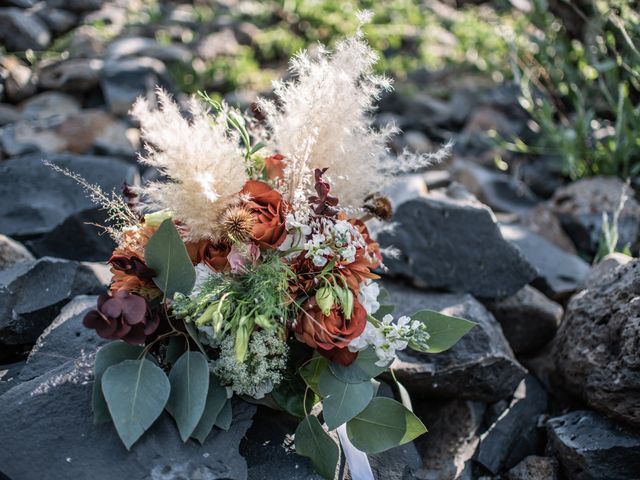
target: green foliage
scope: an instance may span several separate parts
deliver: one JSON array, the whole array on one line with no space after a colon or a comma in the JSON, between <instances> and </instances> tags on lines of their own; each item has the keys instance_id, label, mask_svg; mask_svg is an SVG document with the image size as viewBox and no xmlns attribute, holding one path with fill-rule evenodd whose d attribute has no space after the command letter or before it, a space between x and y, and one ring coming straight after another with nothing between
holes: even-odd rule
<instances>
[{"instance_id":1,"label":"green foliage","mask_svg":"<svg viewBox=\"0 0 640 480\"><path fill-rule=\"evenodd\" d=\"M227 403L227 393L226 388L221 386L219 380L214 374L210 373L209 378L208 391L205 405L203 413L196 427L191 436L203 444L210 433L218 418Z\"/></svg>"},{"instance_id":2,"label":"green foliage","mask_svg":"<svg viewBox=\"0 0 640 480\"><path fill-rule=\"evenodd\" d=\"M593 12L580 11L576 5L574 13L576 21L584 23L582 35L575 39L569 32L573 25L567 25L549 11L544 0L537 0L531 19L533 28L529 30L530 34L517 45L517 54L521 77L522 97L521 104L529 112L539 131L538 141L531 147L521 143L513 145L514 149L526 152L559 155L564 174L572 178L602 174L629 178L640 174L640 53L640 16L631 0L600 1L586 2Z\"/></svg>"},{"instance_id":3,"label":"green foliage","mask_svg":"<svg viewBox=\"0 0 640 480\"><path fill-rule=\"evenodd\" d=\"M195 270L185 247L171 219L165 219L150 239L145 249L145 263L156 272L154 283L160 288L167 298L173 298L175 293L188 294L194 286L195 280Z\"/></svg>"},{"instance_id":4,"label":"green foliage","mask_svg":"<svg viewBox=\"0 0 640 480\"><path fill-rule=\"evenodd\" d=\"M394 447L411 441L427 431L421 421L408 409L397 401L383 397L374 398L367 408L347 423L347 435L356 448L370 454L379 453Z\"/></svg>"},{"instance_id":5,"label":"green foliage","mask_svg":"<svg viewBox=\"0 0 640 480\"><path fill-rule=\"evenodd\" d=\"M185 352L177 361L171 370L169 377L171 392L166 408L175 420L181 437L184 442L192 435L204 413L209 391L209 369L207 360L201 352Z\"/></svg>"},{"instance_id":6,"label":"green foliage","mask_svg":"<svg viewBox=\"0 0 640 480\"><path fill-rule=\"evenodd\" d=\"M412 319L422 322L429 334L429 338L426 346L413 341L409 342L409 347L415 350L427 353L440 353L450 348L454 345L469 331L477 324L473 322L462 318L444 315L438 312L427 310L422 310L411 316Z\"/></svg>"},{"instance_id":7,"label":"green foliage","mask_svg":"<svg viewBox=\"0 0 640 480\"><path fill-rule=\"evenodd\" d=\"M152 362L146 359L140 360L126 360L116 365L110 366L104 373L101 381L103 393L116 429L125 446L128 450L152 424L160 415L164 409L170 394L170 383L164 372Z\"/></svg>"},{"instance_id":8,"label":"green foliage","mask_svg":"<svg viewBox=\"0 0 640 480\"><path fill-rule=\"evenodd\" d=\"M281 329L286 319L287 311L282 308L287 304L289 279L294 275L290 268L281 261L277 254L266 254L262 261L253 266L247 265L246 274L236 276L213 274L202 286L198 294L191 297L177 296L173 306L173 313L180 318L184 318L186 322L193 322L200 326L211 325L219 339L228 333L235 335L240 331L243 340L248 340L258 320L261 327L267 329Z\"/></svg>"},{"instance_id":9,"label":"green foliage","mask_svg":"<svg viewBox=\"0 0 640 480\"><path fill-rule=\"evenodd\" d=\"M333 480L339 457L339 447L327 433L323 429L316 417L310 415L305 417L296 430L295 435L295 447L298 454L309 458L317 472L327 479Z\"/></svg>"},{"instance_id":10,"label":"green foliage","mask_svg":"<svg viewBox=\"0 0 640 480\"><path fill-rule=\"evenodd\" d=\"M323 417L329 429L332 430L351 419L363 410L369 403L373 397L374 393L374 387L370 380L358 383L350 383L342 381L332 374L329 369L325 369L320 375L318 384L320 393L323 399Z\"/></svg>"},{"instance_id":11,"label":"green foliage","mask_svg":"<svg viewBox=\"0 0 640 480\"><path fill-rule=\"evenodd\" d=\"M331 362L329 364L329 368L334 375L343 382L352 383L359 383L373 378L379 375L388 369L389 365L381 367L375 364L379 360L373 347L368 348L359 352L355 361L351 365L345 366Z\"/></svg>"},{"instance_id":12,"label":"green foliage","mask_svg":"<svg viewBox=\"0 0 640 480\"><path fill-rule=\"evenodd\" d=\"M92 393L92 407L95 422L100 423L112 420L102 391L102 387L101 383L103 374L110 366L115 365L125 360L131 360L138 359L142 354L144 348L128 344L122 341L115 341L107 344L100 348L95 357L94 370L94 381Z\"/></svg>"},{"instance_id":13,"label":"green foliage","mask_svg":"<svg viewBox=\"0 0 640 480\"><path fill-rule=\"evenodd\" d=\"M225 431L228 431L231 425L232 419L232 409L231 400L227 398L227 400L222 408L215 421L215 426Z\"/></svg>"}]
</instances>

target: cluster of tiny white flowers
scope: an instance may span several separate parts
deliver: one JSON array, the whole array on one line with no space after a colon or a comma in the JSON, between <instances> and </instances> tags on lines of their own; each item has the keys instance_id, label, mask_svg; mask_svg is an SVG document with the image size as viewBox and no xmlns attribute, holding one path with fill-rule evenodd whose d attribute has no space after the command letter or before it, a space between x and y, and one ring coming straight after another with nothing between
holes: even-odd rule
<instances>
[{"instance_id":1,"label":"cluster of tiny white flowers","mask_svg":"<svg viewBox=\"0 0 640 480\"><path fill-rule=\"evenodd\" d=\"M235 340L233 336L229 335L220 343L220 357L214 362L213 371L221 379L222 383L238 395L247 395L256 399L262 398L273 390L283 379L282 373L286 366L288 347L275 333L262 330L253 333L249 342L246 359L241 363L236 360L234 345Z\"/></svg>"},{"instance_id":2,"label":"cluster of tiny white flowers","mask_svg":"<svg viewBox=\"0 0 640 480\"><path fill-rule=\"evenodd\" d=\"M362 236L354 226L347 221L343 220L339 220L335 221L322 218L311 220L309 227L313 233L302 248L307 252L305 256L312 259L315 266L322 267L328 263L332 256L336 255L338 260L344 263L349 264L354 262L357 248L362 248L367 246Z\"/></svg>"},{"instance_id":3,"label":"cluster of tiny white flowers","mask_svg":"<svg viewBox=\"0 0 640 480\"><path fill-rule=\"evenodd\" d=\"M363 307L370 316L376 313L380 307L380 303L378 301L378 297L380 293L380 289L378 284L370 280L360 283L360 292L358 296L358 301Z\"/></svg>"},{"instance_id":4,"label":"cluster of tiny white flowers","mask_svg":"<svg viewBox=\"0 0 640 480\"><path fill-rule=\"evenodd\" d=\"M412 321L410 317L402 316L394 324L392 315L388 314L384 316L379 327L375 327L372 323L368 322L363 333L351 342L348 347L350 351L357 352L372 346L378 358L376 365L382 367L389 365L396 357L396 352L403 350L408 346L409 341L419 338L421 344L425 344L425 342L429 337L423 324L416 320Z\"/></svg>"}]
</instances>

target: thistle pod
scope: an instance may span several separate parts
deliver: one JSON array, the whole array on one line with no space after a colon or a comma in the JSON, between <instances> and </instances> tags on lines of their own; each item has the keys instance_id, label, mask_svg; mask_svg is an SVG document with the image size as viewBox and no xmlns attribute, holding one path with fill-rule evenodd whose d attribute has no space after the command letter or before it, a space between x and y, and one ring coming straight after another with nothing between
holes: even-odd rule
<instances>
[{"instance_id":1,"label":"thistle pod","mask_svg":"<svg viewBox=\"0 0 640 480\"><path fill-rule=\"evenodd\" d=\"M329 287L323 287L318 289L315 295L316 302L321 311L324 315L328 316L334 304L334 295L332 289Z\"/></svg>"}]
</instances>

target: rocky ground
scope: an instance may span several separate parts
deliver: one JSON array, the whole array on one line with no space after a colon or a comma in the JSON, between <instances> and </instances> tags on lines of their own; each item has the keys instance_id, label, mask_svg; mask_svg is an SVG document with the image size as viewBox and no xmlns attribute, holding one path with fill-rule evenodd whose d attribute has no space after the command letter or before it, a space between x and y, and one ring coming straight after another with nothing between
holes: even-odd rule
<instances>
[{"instance_id":1,"label":"rocky ground","mask_svg":"<svg viewBox=\"0 0 640 480\"><path fill-rule=\"evenodd\" d=\"M380 234L381 243L399 248L402 256L389 262L385 281L400 314L426 307L473 320L479 325L452 350L436 356L405 353L393 368L413 395L415 409L430 431L416 442L371 459L378 479L449 479L638 479L640 470L640 261L617 253L592 266L604 213L613 212L625 188L629 197L619 221L620 245L631 244L636 250L640 227L640 207L632 190L617 179L597 177L568 184L546 159L512 159L510 174L495 168L496 145L487 140L486 131L496 130L506 136L527 135L527 120L512 86L444 72L417 72L409 78L413 94L396 93L383 98L377 122L395 121L404 131L391 148L430 151L445 140L455 139L454 155L444 164L407 176L391 194L398 229ZM160 44L148 29L126 27L127 2L7 0L0 2L0 42L8 51L45 50L63 34L72 47L64 58L38 58L29 65L12 53L0 57L0 443L0 477L15 480L84 478L105 479L316 478L303 458L291 454L292 419L237 404L231 431L211 436L203 447L181 441L166 414L128 454L110 425L93 425L90 407L92 356L103 341L81 326L81 319L110 278L103 262L112 249L111 241L90 225L104 218L75 183L43 165L43 159L62 165L109 190L155 177L154 171L140 170L135 161L139 132L126 114L131 102L140 95L152 98L155 84L178 90L167 66L195 61L251 42L250 27L227 23L223 14L211 32L190 44L186 34L197 22L189 5L178 5L161 20L176 36ZM245 107L255 93L228 95Z\"/></svg>"}]
</instances>

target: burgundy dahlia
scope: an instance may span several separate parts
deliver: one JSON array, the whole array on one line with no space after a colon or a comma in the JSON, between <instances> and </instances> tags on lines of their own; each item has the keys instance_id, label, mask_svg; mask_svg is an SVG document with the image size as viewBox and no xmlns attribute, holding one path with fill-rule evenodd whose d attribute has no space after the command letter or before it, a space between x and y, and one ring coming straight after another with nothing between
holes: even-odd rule
<instances>
[{"instance_id":1,"label":"burgundy dahlia","mask_svg":"<svg viewBox=\"0 0 640 480\"><path fill-rule=\"evenodd\" d=\"M87 313L83 321L84 326L95 330L100 337L110 340L120 339L131 344L144 344L146 338L155 332L159 325L160 321L159 315L153 314L146 300L138 295L132 294L121 288L113 296L101 295L98 299L98 308Z\"/></svg>"}]
</instances>

